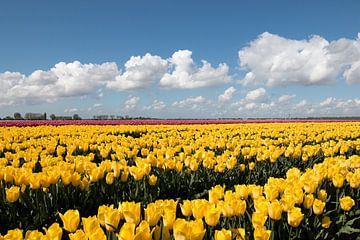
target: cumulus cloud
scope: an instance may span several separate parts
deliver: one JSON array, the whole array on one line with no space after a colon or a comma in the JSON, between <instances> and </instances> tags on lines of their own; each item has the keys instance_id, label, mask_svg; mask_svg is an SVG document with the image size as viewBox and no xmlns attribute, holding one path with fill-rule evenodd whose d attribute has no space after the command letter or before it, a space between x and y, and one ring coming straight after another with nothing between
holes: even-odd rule
<instances>
[{"instance_id":1,"label":"cumulus cloud","mask_svg":"<svg viewBox=\"0 0 360 240\"><path fill-rule=\"evenodd\" d=\"M280 103L287 102L291 100L297 96L294 94L292 95L283 95L278 98L278 102Z\"/></svg>"},{"instance_id":2,"label":"cumulus cloud","mask_svg":"<svg viewBox=\"0 0 360 240\"><path fill-rule=\"evenodd\" d=\"M344 71L343 75L346 80L349 84L360 83L360 61L358 61L354 63L348 68Z\"/></svg>"},{"instance_id":3,"label":"cumulus cloud","mask_svg":"<svg viewBox=\"0 0 360 240\"><path fill-rule=\"evenodd\" d=\"M233 87L229 87L231 88L226 89L223 94L219 95L218 98L219 102L223 103L224 102L228 101L232 99L233 95L236 91L237 90Z\"/></svg>"},{"instance_id":4,"label":"cumulus cloud","mask_svg":"<svg viewBox=\"0 0 360 240\"><path fill-rule=\"evenodd\" d=\"M135 96L129 96L127 100L126 100L124 104L125 106L125 110L131 110L135 108L136 108L137 105L140 99L139 97Z\"/></svg>"},{"instance_id":5,"label":"cumulus cloud","mask_svg":"<svg viewBox=\"0 0 360 240\"><path fill-rule=\"evenodd\" d=\"M169 60L172 70L163 76L160 81L160 86L167 88L182 88L189 89L194 88L207 87L229 82L230 82L232 77L228 76L229 67L224 63L219 64L218 68L213 68L209 62L202 60L202 67L197 67L194 62L192 58L192 52L188 50L180 50L175 52Z\"/></svg>"},{"instance_id":6,"label":"cumulus cloud","mask_svg":"<svg viewBox=\"0 0 360 240\"><path fill-rule=\"evenodd\" d=\"M153 56L147 52L143 57L139 56L132 56L125 64L125 72L117 76L115 81L108 82L106 86L111 89L122 91L122 90L126 90L142 88L147 87L159 80L160 80L167 70L168 65L167 61L158 56Z\"/></svg>"},{"instance_id":7,"label":"cumulus cloud","mask_svg":"<svg viewBox=\"0 0 360 240\"><path fill-rule=\"evenodd\" d=\"M252 83L265 83L268 87L294 85L314 85L331 84L336 81L336 77L342 71L344 67L349 67L345 71L343 75L348 84L360 82L359 77L360 45L359 34L357 39L353 40L349 39L341 39L330 42L319 36L315 35L307 40L297 40L289 39L267 32L265 32L247 46L239 51L240 67L248 70L245 76L239 83L246 85Z\"/></svg>"},{"instance_id":8,"label":"cumulus cloud","mask_svg":"<svg viewBox=\"0 0 360 240\"><path fill-rule=\"evenodd\" d=\"M336 102L336 98L332 97L330 97L321 102L320 103L319 105L322 107L330 106Z\"/></svg>"},{"instance_id":9,"label":"cumulus cloud","mask_svg":"<svg viewBox=\"0 0 360 240\"><path fill-rule=\"evenodd\" d=\"M154 100L152 104L148 106L145 106L144 109L147 110L161 110L165 108L166 106L166 105L163 101L155 100Z\"/></svg>"},{"instance_id":10,"label":"cumulus cloud","mask_svg":"<svg viewBox=\"0 0 360 240\"><path fill-rule=\"evenodd\" d=\"M295 105L295 108L302 108L306 106L308 104L306 100L304 99L302 100Z\"/></svg>"},{"instance_id":11,"label":"cumulus cloud","mask_svg":"<svg viewBox=\"0 0 360 240\"><path fill-rule=\"evenodd\" d=\"M246 95L245 99L249 101L255 101L264 99L266 96L266 90L263 88L259 88L248 92Z\"/></svg>"},{"instance_id":12,"label":"cumulus cloud","mask_svg":"<svg viewBox=\"0 0 360 240\"><path fill-rule=\"evenodd\" d=\"M118 73L117 65L114 63L92 64L83 64L78 61L75 61L71 63L60 62L48 71L38 70L27 76L17 72L6 72L0 74L0 84L2 87L0 90L0 105L10 105L16 103L24 104L25 103L50 102L62 97L68 97L85 95L95 91L98 87L103 85L108 81L113 80Z\"/></svg>"},{"instance_id":13,"label":"cumulus cloud","mask_svg":"<svg viewBox=\"0 0 360 240\"><path fill-rule=\"evenodd\" d=\"M194 109L196 108L200 105L205 103L206 101L206 99L202 96L198 96L196 97L190 97L180 101L176 101L172 103L172 106L182 108L187 108Z\"/></svg>"}]
</instances>

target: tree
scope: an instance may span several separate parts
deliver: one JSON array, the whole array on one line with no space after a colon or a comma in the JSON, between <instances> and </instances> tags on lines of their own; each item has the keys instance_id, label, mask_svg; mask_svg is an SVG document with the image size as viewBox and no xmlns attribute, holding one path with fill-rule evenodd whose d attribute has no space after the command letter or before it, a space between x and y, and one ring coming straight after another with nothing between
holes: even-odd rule
<instances>
[{"instance_id":1,"label":"tree","mask_svg":"<svg viewBox=\"0 0 360 240\"><path fill-rule=\"evenodd\" d=\"M53 114L51 114L50 117L51 120L55 120L56 116Z\"/></svg>"},{"instance_id":2,"label":"tree","mask_svg":"<svg viewBox=\"0 0 360 240\"><path fill-rule=\"evenodd\" d=\"M81 118L78 114L74 114L73 116L73 120L81 120Z\"/></svg>"},{"instance_id":3,"label":"tree","mask_svg":"<svg viewBox=\"0 0 360 240\"><path fill-rule=\"evenodd\" d=\"M20 113L19 112L15 112L14 115L14 119L17 120L22 120L23 119Z\"/></svg>"}]
</instances>

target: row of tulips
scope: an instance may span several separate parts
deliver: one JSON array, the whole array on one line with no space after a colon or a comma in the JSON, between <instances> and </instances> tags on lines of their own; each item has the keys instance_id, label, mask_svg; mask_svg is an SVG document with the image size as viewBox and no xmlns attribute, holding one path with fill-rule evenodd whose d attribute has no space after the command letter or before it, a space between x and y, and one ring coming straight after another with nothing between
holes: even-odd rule
<instances>
[{"instance_id":1,"label":"row of tulips","mask_svg":"<svg viewBox=\"0 0 360 240\"><path fill-rule=\"evenodd\" d=\"M68 210L63 214L59 214L66 235L72 239L170 239L220 239L242 239L246 238L255 239L285 238L332 239L336 236L347 236L358 233L360 230L354 227L358 225L360 214L357 208L360 197L359 191L360 179L360 156L354 156L348 159L342 157L336 158L329 158L303 173L298 168L293 168L288 171L285 178L270 178L264 186L256 185L236 185L227 190L227 187L218 185L208 190L208 199L181 200L179 206L176 200L160 200L147 204L142 211L140 202L122 202L116 207L112 205L103 205L99 207L96 216L83 217L81 227L79 210ZM24 235L31 239L41 239L54 230L61 237L63 233L55 222L44 234L38 230L29 231ZM6 234L18 234L19 230L13 230Z\"/></svg>"}]
</instances>

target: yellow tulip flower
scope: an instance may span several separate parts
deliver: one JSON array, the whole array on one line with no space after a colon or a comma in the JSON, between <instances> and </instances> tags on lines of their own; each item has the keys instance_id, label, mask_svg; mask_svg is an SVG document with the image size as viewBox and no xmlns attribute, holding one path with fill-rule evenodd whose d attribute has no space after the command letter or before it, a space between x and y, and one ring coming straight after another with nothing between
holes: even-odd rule
<instances>
[{"instance_id":1,"label":"yellow tulip flower","mask_svg":"<svg viewBox=\"0 0 360 240\"><path fill-rule=\"evenodd\" d=\"M266 230L262 228L256 228L254 231L254 240L269 240L271 235L271 230Z\"/></svg>"},{"instance_id":2,"label":"yellow tulip flower","mask_svg":"<svg viewBox=\"0 0 360 240\"><path fill-rule=\"evenodd\" d=\"M6 193L6 200L11 203L13 203L17 201L18 201L18 200L20 196L20 188L17 186L10 186L12 187L8 188L5 189Z\"/></svg>"},{"instance_id":3,"label":"yellow tulip flower","mask_svg":"<svg viewBox=\"0 0 360 240\"><path fill-rule=\"evenodd\" d=\"M44 228L46 235L47 238L50 239L57 240L61 240L62 238L63 231L59 224L57 223L53 223L48 229Z\"/></svg>"},{"instance_id":4,"label":"yellow tulip flower","mask_svg":"<svg viewBox=\"0 0 360 240\"><path fill-rule=\"evenodd\" d=\"M69 236L70 240L88 240L88 238L84 232L82 231L84 230L79 229L74 233L69 234Z\"/></svg>"},{"instance_id":5,"label":"yellow tulip flower","mask_svg":"<svg viewBox=\"0 0 360 240\"><path fill-rule=\"evenodd\" d=\"M122 203L121 204L121 210L123 214L126 221L126 222L131 223L133 223L137 225L140 221L141 207L140 203L130 202L124 202Z\"/></svg>"},{"instance_id":6,"label":"yellow tulip flower","mask_svg":"<svg viewBox=\"0 0 360 240\"><path fill-rule=\"evenodd\" d=\"M280 220L282 216L282 208L280 202L276 200L268 204L268 214L271 219L276 220Z\"/></svg>"},{"instance_id":7,"label":"yellow tulip flower","mask_svg":"<svg viewBox=\"0 0 360 240\"><path fill-rule=\"evenodd\" d=\"M327 229L328 228L329 228L332 222L330 219L330 217L326 216L322 218L322 227Z\"/></svg>"},{"instance_id":8,"label":"yellow tulip flower","mask_svg":"<svg viewBox=\"0 0 360 240\"><path fill-rule=\"evenodd\" d=\"M153 203L151 203L146 206L148 207L144 209L145 216L145 220L149 223L150 226L155 226L157 224L161 217L161 213L159 208ZM191 213L190 214L191 216Z\"/></svg>"},{"instance_id":9,"label":"yellow tulip flower","mask_svg":"<svg viewBox=\"0 0 360 240\"><path fill-rule=\"evenodd\" d=\"M303 204L306 209L308 209L312 208L314 202L314 198L313 194L306 194L304 197L304 199Z\"/></svg>"},{"instance_id":10,"label":"yellow tulip flower","mask_svg":"<svg viewBox=\"0 0 360 240\"><path fill-rule=\"evenodd\" d=\"M288 217L288 224L293 227L298 227L303 219L304 218L304 214L302 213L300 208L296 207L293 207L290 211L289 210L287 215Z\"/></svg>"},{"instance_id":11,"label":"yellow tulip flower","mask_svg":"<svg viewBox=\"0 0 360 240\"><path fill-rule=\"evenodd\" d=\"M325 206L326 205L325 202L322 201L318 199L315 199L313 203L313 210L316 215L318 215L322 214Z\"/></svg>"},{"instance_id":12,"label":"yellow tulip flower","mask_svg":"<svg viewBox=\"0 0 360 240\"><path fill-rule=\"evenodd\" d=\"M107 231L111 232L117 229L121 216L119 211L118 209L108 208L108 209L105 213L105 227Z\"/></svg>"},{"instance_id":13,"label":"yellow tulip flower","mask_svg":"<svg viewBox=\"0 0 360 240\"><path fill-rule=\"evenodd\" d=\"M80 215L78 210L68 210L64 215L60 213L59 214L61 219L63 223L63 228L69 232L71 232L71 233L76 231L80 221Z\"/></svg>"},{"instance_id":14,"label":"yellow tulip flower","mask_svg":"<svg viewBox=\"0 0 360 240\"><path fill-rule=\"evenodd\" d=\"M218 223L220 218L221 210L222 209L216 208L213 204L211 207L206 210L205 215L205 222L210 226L216 226Z\"/></svg>"},{"instance_id":15,"label":"yellow tulip flower","mask_svg":"<svg viewBox=\"0 0 360 240\"><path fill-rule=\"evenodd\" d=\"M153 175L151 175L150 174L149 179L148 181L150 186L152 186L156 185L157 181L157 176Z\"/></svg>"},{"instance_id":16,"label":"yellow tulip flower","mask_svg":"<svg viewBox=\"0 0 360 240\"><path fill-rule=\"evenodd\" d=\"M181 211L183 216L187 217L192 215L192 202L189 200L184 200L182 204L180 204Z\"/></svg>"},{"instance_id":17,"label":"yellow tulip flower","mask_svg":"<svg viewBox=\"0 0 360 240\"><path fill-rule=\"evenodd\" d=\"M340 198L340 205L341 209L343 209L345 211L350 211L353 206L355 206L355 202L351 197L347 196Z\"/></svg>"},{"instance_id":18,"label":"yellow tulip flower","mask_svg":"<svg viewBox=\"0 0 360 240\"><path fill-rule=\"evenodd\" d=\"M135 224L133 223L125 222L121 228L119 234L117 234L117 236L119 239L120 240L134 240L135 236L135 232L134 234L135 228Z\"/></svg>"},{"instance_id":19,"label":"yellow tulip flower","mask_svg":"<svg viewBox=\"0 0 360 240\"><path fill-rule=\"evenodd\" d=\"M215 230L215 236L214 234L215 240L231 240L232 238L232 234L231 230L222 229L220 230Z\"/></svg>"}]
</instances>

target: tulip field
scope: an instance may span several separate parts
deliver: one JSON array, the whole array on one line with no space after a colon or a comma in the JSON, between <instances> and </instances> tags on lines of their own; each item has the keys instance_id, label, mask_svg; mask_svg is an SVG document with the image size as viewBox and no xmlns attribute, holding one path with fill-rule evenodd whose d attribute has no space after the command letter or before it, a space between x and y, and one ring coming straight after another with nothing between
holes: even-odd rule
<instances>
[{"instance_id":1,"label":"tulip field","mask_svg":"<svg viewBox=\"0 0 360 240\"><path fill-rule=\"evenodd\" d=\"M164 239L187 240L213 239L218 240L273 239L359 239L360 233L360 122L342 121L285 122L236 122L196 121L172 124L160 121L122 124L79 121L74 124L34 124L24 121L14 125L7 121L0 126L0 239L57 239L90 240L107 239L134 240Z\"/></svg>"}]
</instances>

